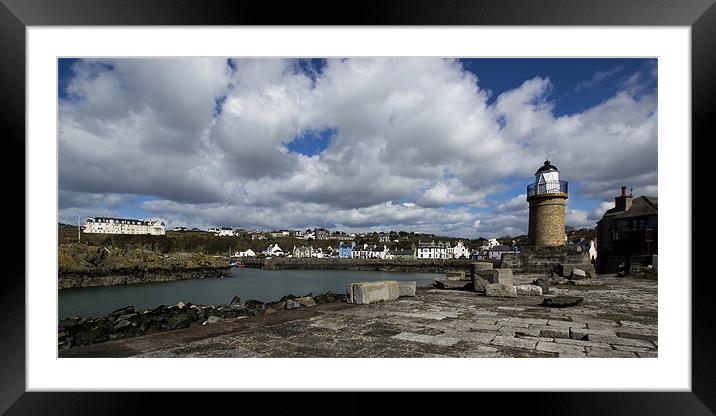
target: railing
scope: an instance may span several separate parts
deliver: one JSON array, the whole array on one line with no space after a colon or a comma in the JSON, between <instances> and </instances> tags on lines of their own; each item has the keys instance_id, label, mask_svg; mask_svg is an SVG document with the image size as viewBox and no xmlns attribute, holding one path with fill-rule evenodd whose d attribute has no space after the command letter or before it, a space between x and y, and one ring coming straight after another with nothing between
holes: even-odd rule
<instances>
[{"instance_id":1,"label":"railing","mask_svg":"<svg viewBox=\"0 0 716 416\"><path fill-rule=\"evenodd\" d=\"M548 181L539 183L535 183L528 185L527 190L527 195L528 197L541 194L568 193L568 182L560 180L561 181Z\"/></svg>"}]
</instances>

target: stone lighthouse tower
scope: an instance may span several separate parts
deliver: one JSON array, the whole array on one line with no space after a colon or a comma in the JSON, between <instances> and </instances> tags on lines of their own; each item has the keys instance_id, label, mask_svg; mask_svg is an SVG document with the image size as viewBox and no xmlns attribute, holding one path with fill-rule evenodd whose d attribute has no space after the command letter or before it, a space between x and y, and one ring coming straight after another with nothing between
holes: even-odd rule
<instances>
[{"instance_id":1,"label":"stone lighthouse tower","mask_svg":"<svg viewBox=\"0 0 716 416\"><path fill-rule=\"evenodd\" d=\"M535 174L535 182L527 186L527 200L529 204L529 229L528 236L530 245L537 246L565 246L565 203L568 196L568 183L559 179L559 170L546 159L543 166L539 168Z\"/></svg>"}]
</instances>

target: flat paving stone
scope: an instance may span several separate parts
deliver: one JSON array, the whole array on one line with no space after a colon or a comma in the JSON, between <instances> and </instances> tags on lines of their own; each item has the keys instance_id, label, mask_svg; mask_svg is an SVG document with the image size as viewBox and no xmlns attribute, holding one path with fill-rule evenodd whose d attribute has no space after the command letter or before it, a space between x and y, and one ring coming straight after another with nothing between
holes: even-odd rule
<instances>
[{"instance_id":1,"label":"flat paving stone","mask_svg":"<svg viewBox=\"0 0 716 416\"><path fill-rule=\"evenodd\" d=\"M429 335L419 334L407 332L403 332L392 337L394 339L417 342L435 345L445 346L449 346L453 345L459 341L458 339L447 337L441 337L433 335Z\"/></svg>"}]
</instances>

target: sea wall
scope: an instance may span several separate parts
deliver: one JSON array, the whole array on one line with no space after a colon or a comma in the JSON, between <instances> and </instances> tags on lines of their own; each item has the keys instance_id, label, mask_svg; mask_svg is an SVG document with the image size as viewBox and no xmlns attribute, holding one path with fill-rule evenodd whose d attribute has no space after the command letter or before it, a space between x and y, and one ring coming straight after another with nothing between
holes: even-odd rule
<instances>
[{"instance_id":1,"label":"sea wall","mask_svg":"<svg viewBox=\"0 0 716 416\"><path fill-rule=\"evenodd\" d=\"M140 249L126 250L114 247L101 247L78 244L60 245L58 252L58 289L98 286L136 284L152 282L162 282L187 279L223 277L229 275L230 271L227 260L210 256L200 253L179 253L164 255L154 252Z\"/></svg>"},{"instance_id":2,"label":"sea wall","mask_svg":"<svg viewBox=\"0 0 716 416\"><path fill-rule=\"evenodd\" d=\"M463 270L469 273L474 260L470 259L384 259L330 259L308 258L283 258L275 257L264 259L241 259L246 267L261 268L272 270L294 269L311 270L317 270L321 269L328 270L373 271L408 272L430 272L441 273L454 270Z\"/></svg>"},{"instance_id":3,"label":"sea wall","mask_svg":"<svg viewBox=\"0 0 716 416\"><path fill-rule=\"evenodd\" d=\"M594 272L594 267L591 263L588 251L583 250L579 247L546 247L522 246L520 252L514 253L503 253L502 255L500 267L513 269L513 273L549 273L552 268L560 264L567 268L571 266L575 266L586 271Z\"/></svg>"}]
</instances>

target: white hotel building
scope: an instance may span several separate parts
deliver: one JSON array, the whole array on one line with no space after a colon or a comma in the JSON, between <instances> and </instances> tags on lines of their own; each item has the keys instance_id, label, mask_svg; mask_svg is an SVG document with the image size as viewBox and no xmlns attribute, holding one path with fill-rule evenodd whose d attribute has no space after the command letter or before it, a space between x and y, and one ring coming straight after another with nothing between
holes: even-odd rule
<instances>
[{"instance_id":1,"label":"white hotel building","mask_svg":"<svg viewBox=\"0 0 716 416\"><path fill-rule=\"evenodd\" d=\"M86 219L84 231L86 233L117 234L124 234L137 235L141 234L158 235L165 235L165 225L163 221L157 220L144 220L128 219L105 217L90 217Z\"/></svg>"}]
</instances>

